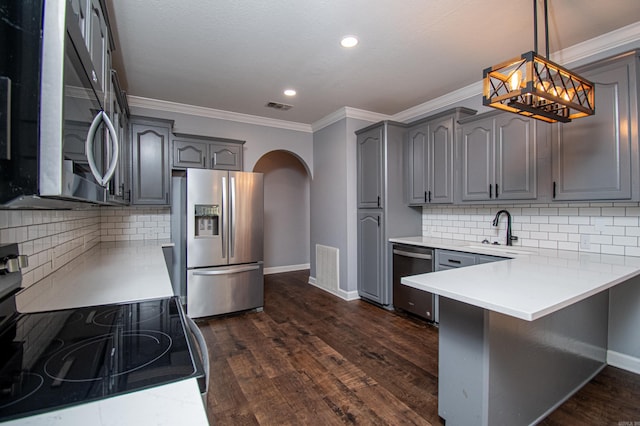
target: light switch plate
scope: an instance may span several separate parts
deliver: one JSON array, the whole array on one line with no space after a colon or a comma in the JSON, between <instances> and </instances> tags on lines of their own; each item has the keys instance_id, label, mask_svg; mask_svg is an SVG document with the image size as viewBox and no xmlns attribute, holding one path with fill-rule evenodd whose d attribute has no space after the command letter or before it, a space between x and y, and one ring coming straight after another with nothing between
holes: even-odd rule
<instances>
[{"instance_id":1,"label":"light switch plate","mask_svg":"<svg viewBox=\"0 0 640 426\"><path fill-rule=\"evenodd\" d=\"M591 249L590 242L590 235L586 234L582 234L580 237L580 249L583 250L589 250Z\"/></svg>"}]
</instances>

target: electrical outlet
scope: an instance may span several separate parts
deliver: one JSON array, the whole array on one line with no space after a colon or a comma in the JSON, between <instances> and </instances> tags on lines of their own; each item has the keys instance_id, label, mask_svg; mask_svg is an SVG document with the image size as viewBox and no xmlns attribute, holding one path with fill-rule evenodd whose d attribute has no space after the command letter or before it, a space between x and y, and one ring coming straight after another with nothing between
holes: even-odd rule
<instances>
[{"instance_id":1,"label":"electrical outlet","mask_svg":"<svg viewBox=\"0 0 640 426\"><path fill-rule=\"evenodd\" d=\"M580 237L580 249L583 250L589 250L591 249L590 242L590 235L586 234L582 234Z\"/></svg>"}]
</instances>

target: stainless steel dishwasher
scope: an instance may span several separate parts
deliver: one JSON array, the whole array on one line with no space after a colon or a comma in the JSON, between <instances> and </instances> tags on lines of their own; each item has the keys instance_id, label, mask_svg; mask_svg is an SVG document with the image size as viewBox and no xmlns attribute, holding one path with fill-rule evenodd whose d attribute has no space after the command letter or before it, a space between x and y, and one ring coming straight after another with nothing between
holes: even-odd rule
<instances>
[{"instance_id":1,"label":"stainless steel dishwasher","mask_svg":"<svg viewBox=\"0 0 640 426\"><path fill-rule=\"evenodd\" d=\"M401 309L431 321L437 321L435 298L432 293L420 290L401 284L401 278L407 276L433 272L434 270L434 250L430 248L397 244L393 244L393 302L394 308Z\"/></svg>"}]
</instances>

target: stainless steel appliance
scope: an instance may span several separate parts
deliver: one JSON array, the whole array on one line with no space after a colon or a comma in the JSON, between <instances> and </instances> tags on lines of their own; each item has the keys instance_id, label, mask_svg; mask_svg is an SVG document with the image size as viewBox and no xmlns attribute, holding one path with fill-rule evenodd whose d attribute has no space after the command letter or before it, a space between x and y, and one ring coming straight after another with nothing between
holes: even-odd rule
<instances>
[{"instance_id":1,"label":"stainless steel appliance","mask_svg":"<svg viewBox=\"0 0 640 426\"><path fill-rule=\"evenodd\" d=\"M117 174L119 151L118 132L111 121L113 117L117 128L119 119L112 115L109 89L112 76L106 65L101 69L94 69L92 57L85 42L84 23L88 17L77 15L70 0L34 0L24 1L0 0L0 99L0 205L8 207L66 207L65 201L78 201L105 204L115 200L108 195L124 191L118 183L109 188L111 178ZM107 50L108 36L100 47Z\"/></svg>"},{"instance_id":2,"label":"stainless steel appliance","mask_svg":"<svg viewBox=\"0 0 640 426\"><path fill-rule=\"evenodd\" d=\"M203 317L263 307L264 297L263 256L263 214L264 208L263 175L259 173L198 169L186 169L186 177L174 177L172 204L172 238L175 244L175 267L173 281L175 294L186 297L187 315L193 318Z\"/></svg>"},{"instance_id":3,"label":"stainless steel appliance","mask_svg":"<svg viewBox=\"0 0 640 426\"><path fill-rule=\"evenodd\" d=\"M405 245L393 244L393 304L395 308L399 308L431 321L438 322L438 311L436 298L434 294L420 290L401 284L401 278L407 276L433 272L434 270L434 251L430 248Z\"/></svg>"},{"instance_id":4,"label":"stainless steel appliance","mask_svg":"<svg viewBox=\"0 0 640 426\"><path fill-rule=\"evenodd\" d=\"M16 312L15 294L19 289L21 281L20 266L26 263L19 256L17 243L0 247L0 422L148 388L184 379L197 379L202 393L206 392L208 379L208 357L201 333L185 315L177 297L147 300L129 303L95 306L25 314ZM194 336L201 347L195 344Z\"/></svg>"}]
</instances>

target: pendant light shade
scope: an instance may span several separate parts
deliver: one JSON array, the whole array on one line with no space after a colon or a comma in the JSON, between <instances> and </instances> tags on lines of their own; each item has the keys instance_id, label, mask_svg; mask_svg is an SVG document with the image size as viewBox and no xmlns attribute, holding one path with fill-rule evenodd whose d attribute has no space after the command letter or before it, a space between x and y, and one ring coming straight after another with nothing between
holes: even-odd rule
<instances>
[{"instance_id":1,"label":"pendant light shade","mask_svg":"<svg viewBox=\"0 0 640 426\"><path fill-rule=\"evenodd\" d=\"M533 50L518 57L486 69L483 73L483 104L496 108L549 122L569 122L573 119L595 114L594 95L594 84L569 70L539 55ZM545 0L545 29L546 43L548 47L547 22L547 1ZM536 0L534 0L534 15L536 12ZM534 27L538 24L535 18Z\"/></svg>"}]
</instances>

